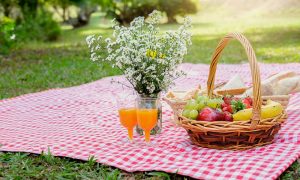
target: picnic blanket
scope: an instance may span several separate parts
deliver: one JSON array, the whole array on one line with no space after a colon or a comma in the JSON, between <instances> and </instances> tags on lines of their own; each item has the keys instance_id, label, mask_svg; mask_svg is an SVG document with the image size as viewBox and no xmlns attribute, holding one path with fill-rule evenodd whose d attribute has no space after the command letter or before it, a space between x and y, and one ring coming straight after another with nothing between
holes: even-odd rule
<instances>
[{"instance_id":1,"label":"picnic blanket","mask_svg":"<svg viewBox=\"0 0 300 180\"><path fill-rule=\"evenodd\" d=\"M120 125L116 109L112 101L113 93L122 93L122 86L118 84L111 84L111 78L126 82L123 76L105 78L91 83L69 88L48 90L43 92L34 93L0 101L0 151L12 151L36 153L47 152L49 148L53 155L86 160L93 155L99 163L117 167L129 172L140 171L162 171L179 174L201 179L275 179L300 156L300 94L293 94L288 107L288 118L273 144L245 151L237 151L206 149L192 145L184 129L176 126L171 122L172 112L166 103L163 103L163 132L159 135L152 137L152 144L148 146L142 143L144 138L134 134L134 143L125 142L127 135L126 130ZM187 72L187 76L177 80L174 88L185 89L195 88L200 84L205 85L207 79L209 66L201 64L184 64L180 67ZM240 74L246 82L251 83L250 69L248 64L241 64L237 65L218 65L216 81L227 81L233 74ZM260 64L262 78L284 70L292 70L300 73L300 64L294 63L292 64Z\"/></svg>"}]
</instances>

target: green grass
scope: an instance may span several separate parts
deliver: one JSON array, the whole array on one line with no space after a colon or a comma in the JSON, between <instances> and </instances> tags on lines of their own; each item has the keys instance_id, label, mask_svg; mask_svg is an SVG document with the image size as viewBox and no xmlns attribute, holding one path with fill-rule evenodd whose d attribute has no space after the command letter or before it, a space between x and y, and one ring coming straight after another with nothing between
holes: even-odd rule
<instances>
[{"instance_id":1,"label":"green grass","mask_svg":"<svg viewBox=\"0 0 300 180\"><path fill-rule=\"evenodd\" d=\"M83 84L89 82L108 76L119 74L119 72L105 64L101 68L89 60L89 53L85 43L85 37L90 34L101 34L108 37L111 34L110 21L102 17L98 12L93 17L89 26L73 30L66 27L61 38L55 42L28 42L21 47L15 50L9 56L0 56L0 99L8 98L27 93L35 92L53 88L60 88ZM232 18L232 13L228 13L224 11L225 7L213 8L208 7L193 17L194 26L193 29L193 44L189 50L189 54L185 57L185 62L198 63L209 63L212 54L218 42L226 33L234 31L241 32L245 34L252 44L260 62L275 63L300 62L300 12L292 13L280 12L280 15L272 14L272 16L261 15L255 11L240 16L236 14ZM50 155L36 155L24 153L0 153L0 178L15 179L29 178L38 179L114 179L127 177L128 178L133 177L137 179L182 179L185 177L159 172L149 172L127 173L118 169L98 164L92 159L86 162L66 158L54 157ZM246 56L244 51L239 43L234 41L225 50L222 56L221 63L235 63L246 62ZM300 164L296 162L286 171L281 175L280 179L300 179ZM161 25L162 30L172 29L178 27L178 25Z\"/></svg>"},{"instance_id":2,"label":"green grass","mask_svg":"<svg viewBox=\"0 0 300 180\"><path fill-rule=\"evenodd\" d=\"M116 168L111 167L99 164L94 157L90 157L88 161L84 161L78 160L62 157L56 157L52 156L49 152L38 155L26 153L0 153L0 179L2 177L8 179L102 179L111 180L128 178L127 179L133 178L138 179L191 179L177 174L170 174L162 172L139 172L131 173L125 172Z\"/></svg>"},{"instance_id":3,"label":"green grass","mask_svg":"<svg viewBox=\"0 0 300 180\"><path fill-rule=\"evenodd\" d=\"M56 47L44 49L25 49L19 50L8 58L1 61L0 76L0 99L19 95L21 94L39 91L46 89L64 87L76 85L96 80L100 78L117 74L118 72L114 70L107 65L100 67L88 61L89 54L87 49L82 50L83 46L71 46L67 47L57 48Z\"/></svg>"},{"instance_id":4,"label":"green grass","mask_svg":"<svg viewBox=\"0 0 300 180\"><path fill-rule=\"evenodd\" d=\"M154 171L150 172L136 172L132 173L126 172L116 168L103 165L99 164L94 157L90 157L88 161L84 161L72 159L64 157L56 157L52 156L50 152L44 153L40 155L26 153L22 153L0 152L0 179L4 178L7 179L104 179L108 180L121 179L137 179L135 180L146 179L152 180L159 179L181 179L188 180L192 178L182 176L177 174L173 174L162 172L158 172ZM300 178L300 164L296 161L281 175L279 179L285 180L298 179Z\"/></svg>"},{"instance_id":5,"label":"green grass","mask_svg":"<svg viewBox=\"0 0 300 180\"><path fill-rule=\"evenodd\" d=\"M300 178L300 165L299 160L295 161L280 177L280 179L287 180L295 179L299 180Z\"/></svg>"}]
</instances>

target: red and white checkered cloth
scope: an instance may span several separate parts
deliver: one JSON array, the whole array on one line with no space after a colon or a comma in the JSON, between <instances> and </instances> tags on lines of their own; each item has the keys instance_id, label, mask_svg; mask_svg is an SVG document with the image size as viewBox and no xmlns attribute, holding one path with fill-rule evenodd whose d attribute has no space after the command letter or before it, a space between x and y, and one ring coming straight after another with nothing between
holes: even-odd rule
<instances>
[{"instance_id":1,"label":"red and white checkered cloth","mask_svg":"<svg viewBox=\"0 0 300 180\"><path fill-rule=\"evenodd\" d=\"M110 84L111 78L105 78L98 81L71 88L57 89L26 95L0 101L0 137L1 151L16 151L38 153L50 149L54 155L86 160L91 156L95 156L98 162L123 169L130 172L137 171L148 171L152 170L169 172L204 179L275 179L300 156L300 93L292 96L288 110L289 118L279 133L274 144L263 147L245 151L239 151L217 150L202 148L192 145L186 133L182 128L174 126L171 122L172 114L168 106L164 103L163 110L163 133L152 138L152 145L146 146L143 142L143 137L135 135L134 143L123 142L127 135L125 130L119 123L117 113L112 102L112 91L117 93L122 91L121 85ZM187 77L176 81L177 87L184 89L194 88L199 84L205 84L208 73L208 65L184 64L180 67L188 73ZM228 80L235 73L241 74L245 81L251 82L248 63L240 65L219 65L216 79L220 81ZM300 73L300 64L261 64L261 76L264 77L285 70L292 70ZM124 77L113 77L122 81Z\"/></svg>"}]
</instances>

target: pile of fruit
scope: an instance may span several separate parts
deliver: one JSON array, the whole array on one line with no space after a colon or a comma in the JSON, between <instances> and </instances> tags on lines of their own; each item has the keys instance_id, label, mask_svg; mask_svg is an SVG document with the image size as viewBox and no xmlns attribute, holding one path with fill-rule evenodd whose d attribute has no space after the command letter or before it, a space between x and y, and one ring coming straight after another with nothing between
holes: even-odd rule
<instances>
[{"instance_id":1,"label":"pile of fruit","mask_svg":"<svg viewBox=\"0 0 300 180\"><path fill-rule=\"evenodd\" d=\"M182 115L187 118L195 120L204 121L230 121L228 122L237 121L247 121L251 119L252 115L252 104L253 102L251 97L239 98L231 96L226 96L218 98L210 98L207 96L200 96L200 95L195 98L188 101L183 110ZM261 113L261 118L263 119L275 117L281 114L283 110L282 104L269 100L268 99L266 105L262 106Z\"/></svg>"}]
</instances>

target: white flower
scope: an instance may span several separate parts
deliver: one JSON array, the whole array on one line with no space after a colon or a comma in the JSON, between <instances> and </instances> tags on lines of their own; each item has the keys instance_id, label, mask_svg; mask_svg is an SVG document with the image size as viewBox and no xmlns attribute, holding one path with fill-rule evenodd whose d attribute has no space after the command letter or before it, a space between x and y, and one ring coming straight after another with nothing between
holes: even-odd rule
<instances>
[{"instance_id":1,"label":"white flower","mask_svg":"<svg viewBox=\"0 0 300 180\"><path fill-rule=\"evenodd\" d=\"M141 81L141 74L139 74L136 78L137 81Z\"/></svg>"},{"instance_id":2,"label":"white flower","mask_svg":"<svg viewBox=\"0 0 300 180\"><path fill-rule=\"evenodd\" d=\"M161 14L162 13L156 10L153 11L153 12L149 14L149 23L152 24L157 24L160 20L162 18Z\"/></svg>"},{"instance_id":3,"label":"white flower","mask_svg":"<svg viewBox=\"0 0 300 180\"><path fill-rule=\"evenodd\" d=\"M100 45L96 45L95 51L96 50L100 50L101 48L101 46Z\"/></svg>"},{"instance_id":4,"label":"white flower","mask_svg":"<svg viewBox=\"0 0 300 180\"><path fill-rule=\"evenodd\" d=\"M10 37L11 40L15 40L16 36L15 34L12 34Z\"/></svg>"},{"instance_id":5,"label":"white flower","mask_svg":"<svg viewBox=\"0 0 300 180\"><path fill-rule=\"evenodd\" d=\"M95 39L95 35L90 35L86 37L86 41L89 46L90 46L90 43L91 45L94 40Z\"/></svg>"},{"instance_id":6,"label":"white flower","mask_svg":"<svg viewBox=\"0 0 300 180\"><path fill-rule=\"evenodd\" d=\"M91 53L91 59L92 61L96 61L100 59L101 57L95 53Z\"/></svg>"},{"instance_id":7,"label":"white flower","mask_svg":"<svg viewBox=\"0 0 300 180\"><path fill-rule=\"evenodd\" d=\"M108 45L111 41L111 39L110 38L106 38L105 41Z\"/></svg>"},{"instance_id":8,"label":"white flower","mask_svg":"<svg viewBox=\"0 0 300 180\"><path fill-rule=\"evenodd\" d=\"M86 41L91 52L91 60L95 61L99 60L109 62L114 67L116 67L123 72L125 76L138 92L147 95L155 94L167 89L172 84L173 80L177 78L183 74L183 72L177 70L177 66L181 63L184 57L187 53L187 46L191 44L191 34L188 30L191 26L191 22L187 17L184 21L184 24L179 27L177 31L171 31L164 33L160 33L156 24L158 24L161 18L161 13L155 11L150 14L146 21L145 21L144 17L137 17L131 22L129 27L120 26L115 22L113 26L114 30L113 35L114 39L108 38L104 39L105 43L103 46L102 37L93 35L87 37Z\"/></svg>"}]
</instances>

